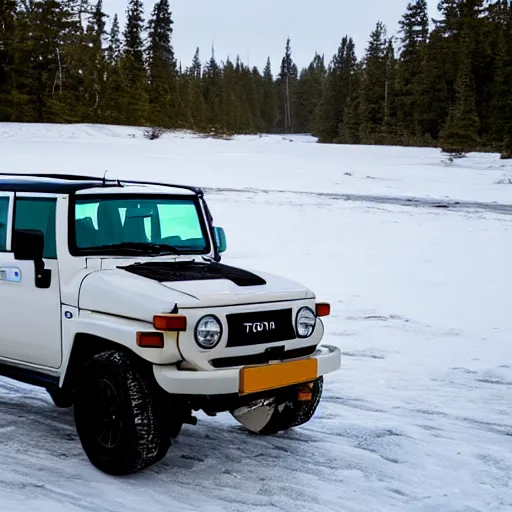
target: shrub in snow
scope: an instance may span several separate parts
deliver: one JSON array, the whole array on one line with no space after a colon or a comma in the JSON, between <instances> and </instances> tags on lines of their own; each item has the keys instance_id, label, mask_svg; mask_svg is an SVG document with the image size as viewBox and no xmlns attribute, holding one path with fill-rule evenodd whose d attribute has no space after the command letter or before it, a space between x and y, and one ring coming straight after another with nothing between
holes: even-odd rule
<instances>
[{"instance_id":1,"label":"shrub in snow","mask_svg":"<svg viewBox=\"0 0 512 512\"><path fill-rule=\"evenodd\" d=\"M457 159L465 158L466 157L466 153L462 152L451 152L442 162L446 165L450 165L454 163Z\"/></svg>"},{"instance_id":2,"label":"shrub in snow","mask_svg":"<svg viewBox=\"0 0 512 512\"><path fill-rule=\"evenodd\" d=\"M504 176L504 177L500 179L495 183L498 184L511 184L512 186L512 177L508 176Z\"/></svg>"},{"instance_id":3,"label":"shrub in snow","mask_svg":"<svg viewBox=\"0 0 512 512\"><path fill-rule=\"evenodd\" d=\"M219 125L211 125L202 129L198 129L197 132L201 134L203 137L210 138L214 138L226 140L230 140L234 137L235 133L231 130Z\"/></svg>"},{"instance_id":4,"label":"shrub in snow","mask_svg":"<svg viewBox=\"0 0 512 512\"><path fill-rule=\"evenodd\" d=\"M158 139L163 135L165 131L163 128L159 127L151 127L146 129L143 133L145 138L152 140Z\"/></svg>"}]
</instances>

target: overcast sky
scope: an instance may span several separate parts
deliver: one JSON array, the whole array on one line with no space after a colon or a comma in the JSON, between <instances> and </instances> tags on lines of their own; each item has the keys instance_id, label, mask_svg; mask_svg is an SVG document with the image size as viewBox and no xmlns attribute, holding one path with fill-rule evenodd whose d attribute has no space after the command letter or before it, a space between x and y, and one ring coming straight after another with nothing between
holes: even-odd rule
<instances>
[{"instance_id":1,"label":"overcast sky","mask_svg":"<svg viewBox=\"0 0 512 512\"><path fill-rule=\"evenodd\" d=\"M245 63L262 68L270 55L274 73L278 70L283 55L287 35L291 38L293 58L300 68L309 65L316 51L325 55L326 65L336 51L343 36L347 34L355 39L357 55L362 56L370 34L379 19L387 25L389 35L397 32L398 22L405 10L408 0L261 0L254 1L241 0L170 0L174 24L173 43L177 58L184 67L190 64L196 47L200 48L202 62L210 57L213 41L217 60L225 60L228 55L234 60L238 54ZM109 14L117 12L120 16L120 24L124 27L127 4L126 0L104 0L105 11ZM145 0L145 19L149 18L154 4L154 0ZM437 17L437 0L429 0L430 17Z\"/></svg>"}]
</instances>

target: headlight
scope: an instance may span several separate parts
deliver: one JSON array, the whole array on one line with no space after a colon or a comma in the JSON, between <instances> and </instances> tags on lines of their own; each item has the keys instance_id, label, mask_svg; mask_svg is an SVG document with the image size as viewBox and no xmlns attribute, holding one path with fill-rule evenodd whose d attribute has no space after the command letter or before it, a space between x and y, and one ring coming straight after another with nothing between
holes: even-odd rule
<instances>
[{"instance_id":1,"label":"headlight","mask_svg":"<svg viewBox=\"0 0 512 512\"><path fill-rule=\"evenodd\" d=\"M195 328L195 340L198 346L204 349L212 349L220 342L222 335L222 325L218 319L215 316L209 315L200 319Z\"/></svg>"},{"instance_id":2,"label":"headlight","mask_svg":"<svg viewBox=\"0 0 512 512\"><path fill-rule=\"evenodd\" d=\"M307 338L311 336L314 330L316 322L316 317L313 311L308 307L303 307L298 311L296 321L296 333L299 338Z\"/></svg>"}]
</instances>

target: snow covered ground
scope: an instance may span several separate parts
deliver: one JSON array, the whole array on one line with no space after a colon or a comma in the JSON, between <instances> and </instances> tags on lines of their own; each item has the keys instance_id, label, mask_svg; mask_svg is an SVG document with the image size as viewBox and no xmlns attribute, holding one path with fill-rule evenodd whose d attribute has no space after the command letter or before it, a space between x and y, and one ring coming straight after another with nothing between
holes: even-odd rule
<instances>
[{"instance_id":1,"label":"snow covered ground","mask_svg":"<svg viewBox=\"0 0 512 512\"><path fill-rule=\"evenodd\" d=\"M95 126L0 125L0 172L60 172L102 175L108 168L110 177L159 178L204 186L217 224L227 229L229 249L223 261L281 274L305 283L333 305L325 341L340 346L344 354L342 370L327 379L323 401L314 419L306 426L270 439L247 435L229 415L209 419L200 414L198 426L187 426L164 461L144 473L120 479L98 473L85 458L75 432L71 412L54 408L44 391L3 379L0 384L0 511L75 512L208 511L488 512L512 510L512 319L510 309L512 234L512 185L497 184L512 176L512 165L493 155L473 155L446 168L438 150L326 146L315 145L310 137L240 137L232 141L206 140L180 133L155 141L144 140L137 129Z\"/></svg>"}]
</instances>

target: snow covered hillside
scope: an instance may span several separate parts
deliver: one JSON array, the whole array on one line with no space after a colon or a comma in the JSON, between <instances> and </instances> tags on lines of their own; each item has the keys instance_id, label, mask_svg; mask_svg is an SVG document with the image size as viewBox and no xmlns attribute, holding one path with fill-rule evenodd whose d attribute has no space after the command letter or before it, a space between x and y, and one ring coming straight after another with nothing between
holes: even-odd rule
<instances>
[{"instance_id":1,"label":"snow covered hillside","mask_svg":"<svg viewBox=\"0 0 512 512\"><path fill-rule=\"evenodd\" d=\"M231 141L208 139L181 133L167 135L156 141L145 140L141 128L83 125L32 125L0 123L0 171L17 172L57 172L102 175L108 170L108 177L151 177L177 182L183 181L212 188L271 190L329 194L343 198L365 199L367 195L397 198L424 198L428 199L512 203L512 189L498 183L512 177L512 164L499 160L496 155L476 154L447 168L442 162L445 158L435 149L317 145L310 136L243 136Z\"/></svg>"},{"instance_id":2,"label":"snow covered hillside","mask_svg":"<svg viewBox=\"0 0 512 512\"><path fill-rule=\"evenodd\" d=\"M512 164L492 155L471 155L447 168L438 149L320 146L307 136L238 137L231 141L204 139L187 134L174 134L155 141L144 140L139 129L85 125L65 126L0 124L0 172L58 172L140 178L184 182L205 187L216 224L225 227L229 242L224 262L280 274L302 282L332 304L332 316L326 320L326 342L340 346L344 354L342 370L326 379L324 398L314 419L308 425L270 439L246 434L228 414L209 419L200 414L198 426L187 426L163 462L141 474L119 480L97 472L87 461L75 432L71 411L56 409L44 391L0 378L0 511L75 512L206 511L489 512L512 510L512 321L510 316L512 223Z\"/></svg>"}]
</instances>

